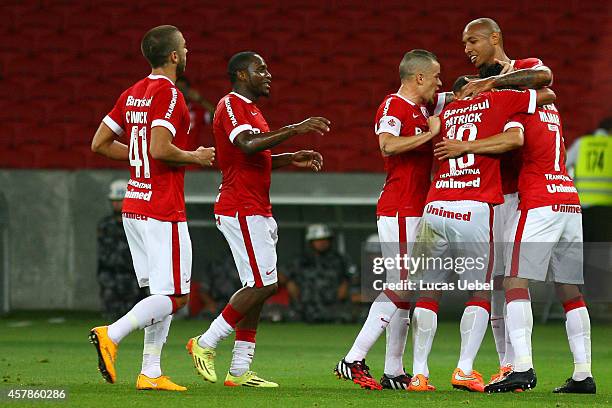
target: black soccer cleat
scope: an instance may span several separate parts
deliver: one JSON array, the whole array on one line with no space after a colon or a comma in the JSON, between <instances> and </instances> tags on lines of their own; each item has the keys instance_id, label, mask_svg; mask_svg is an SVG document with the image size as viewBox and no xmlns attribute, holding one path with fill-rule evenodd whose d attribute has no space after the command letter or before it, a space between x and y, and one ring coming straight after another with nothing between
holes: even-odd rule
<instances>
[{"instance_id":1,"label":"black soccer cleat","mask_svg":"<svg viewBox=\"0 0 612 408\"><path fill-rule=\"evenodd\" d=\"M357 361L349 363L342 359L337 364L334 368L334 374L340 379L349 380L365 389L377 390L381 390L382 386L373 378L369 371L369 367L366 365L365 360Z\"/></svg>"},{"instance_id":2,"label":"black soccer cleat","mask_svg":"<svg viewBox=\"0 0 612 408\"><path fill-rule=\"evenodd\" d=\"M397 376L393 377L383 374L382 379L381 377L380 383L383 389L403 390L407 390L410 384L411 378L412 378L411 374L404 374Z\"/></svg>"},{"instance_id":3,"label":"black soccer cleat","mask_svg":"<svg viewBox=\"0 0 612 408\"><path fill-rule=\"evenodd\" d=\"M582 381L578 381L574 380L570 377L563 386L558 387L553 390L553 393L566 393L589 394L596 394L596 385L593 377L588 377Z\"/></svg>"},{"instance_id":4,"label":"black soccer cleat","mask_svg":"<svg viewBox=\"0 0 612 408\"><path fill-rule=\"evenodd\" d=\"M518 390L527 390L535 388L537 383L537 378L534 369L532 368L527 371L523 372L512 371L499 380L486 385L484 391L488 393L507 392L512 392Z\"/></svg>"}]
</instances>

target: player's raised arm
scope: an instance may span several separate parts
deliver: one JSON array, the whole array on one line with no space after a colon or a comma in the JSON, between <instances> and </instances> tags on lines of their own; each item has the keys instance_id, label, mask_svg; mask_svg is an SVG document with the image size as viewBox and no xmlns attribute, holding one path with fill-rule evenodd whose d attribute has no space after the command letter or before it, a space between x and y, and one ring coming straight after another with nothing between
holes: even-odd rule
<instances>
[{"instance_id":1,"label":"player's raised arm","mask_svg":"<svg viewBox=\"0 0 612 408\"><path fill-rule=\"evenodd\" d=\"M464 96L474 96L480 93L488 91L494 88L504 88L539 89L548 86L552 83L552 71L547 67L542 65L536 68L522 69L482 79L471 79L465 87L464 92Z\"/></svg>"},{"instance_id":2,"label":"player's raised arm","mask_svg":"<svg viewBox=\"0 0 612 408\"><path fill-rule=\"evenodd\" d=\"M444 138L441 142L437 143L434 150L434 156L440 160L445 160L458 157L469 153L478 154L501 154L521 147L524 143L524 137L522 128L516 127L511 127L508 130L485 139L478 139L471 141L464 141L453 139Z\"/></svg>"},{"instance_id":3,"label":"player's raised arm","mask_svg":"<svg viewBox=\"0 0 612 408\"><path fill-rule=\"evenodd\" d=\"M429 131L416 135L408 137L398 137L393 134L386 132L379 133L379 144L381 152L385 156L390 156L400 154L414 149L426 143L439 134L441 122L438 116L433 116L428 118Z\"/></svg>"},{"instance_id":4,"label":"player's raised arm","mask_svg":"<svg viewBox=\"0 0 612 408\"><path fill-rule=\"evenodd\" d=\"M329 120L323 117L311 117L299 123L286 126L274 131L262 133L255 133L251 130L246 130L238 134L235 138L233 142L238 147L246 154L251 154L269 149L296 135L314 132L322 135L329 132L331 123Z\"/></svg>"}]
</instances>

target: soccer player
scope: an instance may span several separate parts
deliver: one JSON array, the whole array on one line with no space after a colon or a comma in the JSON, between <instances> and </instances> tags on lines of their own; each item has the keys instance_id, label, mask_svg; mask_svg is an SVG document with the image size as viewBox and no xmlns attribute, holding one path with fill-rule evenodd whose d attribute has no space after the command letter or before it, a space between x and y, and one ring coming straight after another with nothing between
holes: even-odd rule
<instances>
[{"instance_id":1,"label":"soccer player","mask_svg":"<svg viewBox=\"0 0 612 408\"><path fill-rule=\"evenodd\" d=\"M223 177L214 209L217 226L228 242L243 285L232 297L222 312L211 324L206 332L189 340L187 348L199 373L206 380L214 383L217 379L214 366L215 350L219 342L235 330L236 335L231 366L224 382L225 386L278 387L276 383L264 380L250 370L255 348L255 338L261 309L266 299L277 291L276 250L277 226L272 214L269 196L272 169L292 165L319 171L323 164L322 156L316 151L304 150L293 153L271 154L271 148L294 136L312 132L322 134L329 132L330 122L322 117L315 117L271 131L261 112L255 103L260 97L269 97L272 76L263 58L254 52L247 51L236 54L228 62L228 72L233 90L219 101L214 118L213 131L219 156L218 161Z\"/></svg>"},{"instance_id":2,"label":"soccer player","mask_svg":"<svg viewBox=\"0 0 612 408\"><path fill-rule=\"evenodd\" d=\"M194 151L181 150L188 145L190 119L185 100L174 84L178 75L185 70L187 49L183 34L175 26L166 25L152 28L142 39L141 51L152 67L151 74L123 92L110 112L103 120L93 138L91 150L112 159L129 161L131 174L123 205L123 222L139 285L149 288L150 296L137 303L129 312L111 325L92 328L90 338L98 354L98 367L104 379L111 384L116 382L115 364L118 345L124 337L137 328L145 330L142 369L137 379L136 389L185 391L186 388L176 384L162 374L160 363L161 352L167 337L173 314L188 302L192 258L191 243L186 222L184 198L184 165L192 164L210 166L214 158L214 148L200 147ZM124 135L130 141L128 146L117 139Z\"/></svg>"},{"instance_id":3,"label":"soccer player","mask_svg":"<svg viewBox=\"0 0 612 408\"><path fill-rule=\"evenodd\" d=\"M531 336L533 324L528 288L529 280L545 281L550 273L549 280L555 281L556 291L566 313L566 330L574 360L574 372L564 385L555 389L556 393L596 393L596 387L591 371L590 317L578 285L583 284L582 263L582 230L580 202L575 188L565 166L565 151L560 114L552 103L538 108L535 115L515 115L505 126L506 134L471 142L447 140L436 147L436 155L444 159L470 153L485 154L500 154L523 145L523 157L518 186L520 199L519 212L511 218L511 238L514 243L512 250L508 252L504 283L506 291L508 333L515 353L511 371L488 384L486 390L490 392L504 392L535 387L537 381L531 357Z\"/></svg>"},{"instance_id":4,"label":"soccer player","mask_svg":"<svg viewBox=\"0 0 612 408\"><path fill-rule=\"evenodd\" d=\"M461 34L465 53L478 70L481 78L472 81L463 89L468 97L489 90L493 87L514 87L535 89L550 85L552 81L552 72L539 58L532 58L513 60L506 55L503 44L503 36L499 25L491 18L479 18L468 23ZM496 256L493 274L493 289L491 301L491 326L499 359L500 369L498 373L492 376L492 380L510 371L513 355L509 337L506 335L504 315L505 305L503 286L503 279L505 267L502 247L510 240L509 236L512 217L517 211L518 201L518 172L521 160L520 150L512 150L500 157L502 188L505 202L495 207L494 238L498 244L496 248L500 253ZM487 72L494 68L499 63L503 68L501 72L497 71L494 78Z\"/></svg>"},{"instance_id":5,"label":"soccer player","mask_svg":"<svg viewBox=\"0 0 612 408\"><path fill-rule=\"evenodd\" d=\"M481 375L473 368L473 363L487 328L490 308L490 291L488 287L493 265L493 205L503 202L498 158L479 155L471 154L443 161L431 185L427 198L417 242L424 242L427 255L433 259L442 259L449 256L456 260L472 258L472 262L455 266L456 272L460 274L458 283L471 293L460 323L461 341L461 350L458 364L452 375L451 384L456 388L479 392L484 392L484 382ZM525 91L508 90L483 93L476 97L457 100L449 104L439 115L443 122L441 133L443 137L461 140L485 139L499 133L510 116L520 112L533 114L537 104L552 102L555 97L551 90ZM454 271L433 262L419 272L421 290L413 315L414 361L413 366L414 374L409 389L416 391L431 391L427 361L437 326L438 303L442 293L441 288L451 277ZM457 97L461 97L461 88L466 82L465 78L460 78L453 87ZM478 285L471 288L465 285Z\"/></svg>"},{"instance_id":6,"label":"soccer player","mask_svg":"<svg viewBox=\"0 0 612 408\"><path fill-rule=\"evenodd\" d=\"M400 253L405 254L414 241L428 190L433 158L431 140L439 131L439 126L430 127L431 118L425 105L434 103L437 108L436 114L444 107L446 94L435 94L441 86L440 75L440 66L435 55L428 51L416 49L405 54L399 66L401 85L398 92L385 97L376 114L375 130L384 159L387 173L385 184L377 205L378 232L384 257L391 258ZM403 357L408 330L410 305L407 291L382 291L372 304L367 319L348 354L336 366L334 371L339 378L350 380L364 388L375 389L408 389L411 377L404 372ZM384 373L379 384L371 375L364 359L368 352L385 329L387 337ZM406 272L391 268L387 273L387 283L397 283L408 278Z\"/></svg>"}]
</instances>

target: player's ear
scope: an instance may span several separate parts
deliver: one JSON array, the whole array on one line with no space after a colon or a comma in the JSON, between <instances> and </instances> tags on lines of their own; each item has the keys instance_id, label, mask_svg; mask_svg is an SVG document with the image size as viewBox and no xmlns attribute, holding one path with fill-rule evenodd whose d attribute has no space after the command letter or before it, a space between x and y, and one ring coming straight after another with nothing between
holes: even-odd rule
<instances>
[{"instance_id":1,"label":"player's ear","mask_svg":"<svg viewBox=\"0 0 612 408\"><path fill-rule=\"evenodd\" d=\"M493 45L498 45L500 42L500 33L496 32L492 32L490 36L490 40Z\"/></svg>"},{"instance_id":2,"label":"player's ear","mask_svg":"<svg viewBox=\"0 0 612 408\"><path fill-rule=\"evenodd\" d=\"M416 80L418 85L421 85L424 81L424 74L420 73L419 73L415 75Z\"/></svg>"},{"instance_id":3,"label":"player's ear","mask_svg":"<svg viewBox=\"0 0 612 408\"><path fill-rule=\"evenodd\" d=\"M246 70L240 70L242 71L237 71L236 75L238 79L242 81L246 81L248 79Z\"/></svg>"},{"instance_id":4,"label":"player's ear","mask_svg":"<svg viewBox=\"0 0 612 408\"><path fill-rule=\"evenodd\" d=\"M179 60L180 59L177 51L172 51L169 56L169 61L174 64L178 64Z\"/></svg>"}]
</instances>

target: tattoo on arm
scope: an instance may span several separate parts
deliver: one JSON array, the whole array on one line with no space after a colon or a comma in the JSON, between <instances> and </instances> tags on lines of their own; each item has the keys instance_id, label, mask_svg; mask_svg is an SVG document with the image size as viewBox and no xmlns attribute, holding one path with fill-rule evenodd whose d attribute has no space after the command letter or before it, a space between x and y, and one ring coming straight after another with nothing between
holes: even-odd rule
<instances>
[{"instance_id":1,"label":"tattoo on arm","mask_svg":"<svg viewBox=\"0 0 612 408\"><path fill-rule=\"evenodd\" d=\"M544 70L532 69L522 69L496 77L494 83L494 87L519 87L529 89L537 89L546 86L550 83L550 76L548 72Z\"/></svg>"}]
</instances>

